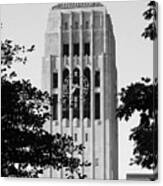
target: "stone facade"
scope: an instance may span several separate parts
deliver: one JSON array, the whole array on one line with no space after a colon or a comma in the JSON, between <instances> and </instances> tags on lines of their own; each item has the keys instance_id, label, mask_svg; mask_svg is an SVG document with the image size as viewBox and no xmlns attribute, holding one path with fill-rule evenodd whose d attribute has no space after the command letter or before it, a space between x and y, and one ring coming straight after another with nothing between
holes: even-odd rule
<instances>
[{"instance_id":1,"label":"stone facade","mask_svg":"<svg viewBox=\"0 0 163 186\"><path fill-rule=\"evenodd\" d=\"M45 36L45 53L43 59L42 86L44 90L56 95L57 105L52 110L53 119L48 123L46 125L46 129L51 132L54 133L68 134L73 136L77 144L83 143L86 148L84 152L84 156L83 158L91 162L91 167L84 168L83 172L91 179L118 179L118 136L117 121L115 117L115 111L117 102L116 98L117 88L117 72L115 62L115 40L111 20L109 15L103 5L99 3L67 3L53 6L49 14L47 28ZM47 177L63 177L63 171L59 172L48 170L45 175ZM63 106L63 99L67 100L67 106ZM70 92L74 89L76 93ZM75 81L75 75L77 78Z\"/></svg>"}]
</instances>

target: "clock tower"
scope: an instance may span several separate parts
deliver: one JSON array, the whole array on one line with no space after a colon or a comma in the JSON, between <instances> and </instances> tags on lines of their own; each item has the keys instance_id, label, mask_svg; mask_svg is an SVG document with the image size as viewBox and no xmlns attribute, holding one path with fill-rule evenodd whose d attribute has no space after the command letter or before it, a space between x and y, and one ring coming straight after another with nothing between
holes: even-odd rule
<instances>
[{"instance_id":1,"label":"clock tower","mask_svg":"<svg viewBox=\"0 0 163 186\"><path fill-rule=\"evenodd\" d=\"M47 28L45 36L45 53L43 59L42 84L43 90L47 90L54 98L56 104L51 107L52 117L51 121L46 124L46 129L52 133L56 133L67 134L73 137L75 143L80 144L82 143L85 147L83 158L91 163L91 166L84 168L83 171L87 178L96 179L118 179L118 136L117 121L115 115L117 100L116 101L117 87L117 72L115 62L115 40L110 16L107 12L106 8L100 3L59 3L51 8L48 19ZM58 177L64 177L63 171L59 171L49 170L45 176Z\"/></svg>"}]
</instances>

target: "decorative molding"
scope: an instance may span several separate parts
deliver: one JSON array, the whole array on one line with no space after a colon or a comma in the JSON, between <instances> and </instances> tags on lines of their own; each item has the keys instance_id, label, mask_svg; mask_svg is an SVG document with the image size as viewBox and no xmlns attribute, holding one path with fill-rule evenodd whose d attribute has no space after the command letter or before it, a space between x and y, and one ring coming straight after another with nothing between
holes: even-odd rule
<instances>
[{"instance_id":1,"label":"decorative molding","mask_svg":"<svg viewBox=\"0 0 163 186\"><path fill-rule=\"evenodd\" d=\"M52 7L52 11L54 9L68 9L77 8L92 7L104 7L103 4L102 4L98 2L94 3L60 3Z\"/></svg>"}]
</instances>

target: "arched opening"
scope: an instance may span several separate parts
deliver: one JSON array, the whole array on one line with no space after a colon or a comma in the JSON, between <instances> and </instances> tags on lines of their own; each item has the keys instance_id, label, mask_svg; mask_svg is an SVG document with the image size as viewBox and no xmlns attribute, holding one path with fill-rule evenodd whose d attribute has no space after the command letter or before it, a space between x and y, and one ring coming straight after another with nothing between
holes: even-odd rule
<instances>
[{"instance_id":1,"label":"arched opening","mask_svg":"<svg viewBox=\"0 0 163 186\"><path fill-rule=\"evenodd\" d=\"M89 68L85 68L83 74L84 75L83 78L83 117L86 118L90 118L90 88L91 84L90 79L90 70Z\"/></svg>"},{"instance_id":2,"label":"arched opening","mask_svg":"<svg viewBox=\"0 0 163 186\"><path fill-rule=\"evenodd\" d=\"M62 104L62 118L66 118L69 119L69 70L65 68L63 71L63 84L62 82L63 87L63 91Z\"/></svg>"}]
</instances>

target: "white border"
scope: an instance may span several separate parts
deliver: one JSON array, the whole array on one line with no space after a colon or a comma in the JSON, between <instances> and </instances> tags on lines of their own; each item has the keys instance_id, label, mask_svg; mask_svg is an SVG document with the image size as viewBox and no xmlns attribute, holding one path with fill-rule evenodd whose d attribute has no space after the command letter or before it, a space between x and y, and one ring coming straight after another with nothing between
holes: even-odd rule
<instances>
[{"instance_id":1,"label":"white border","mask_svg":"<svg viewBox=\"0 0 163 186\"><path fill-rule=\"evenodd\" d=\"M56 179L40 179L42 178L36 179L24 179L16 178L18 179L12 178L0 178L0 185L3 186L14 186L12 185L21 186L39 186L44 186L48 183L48 186L52 186L56 185L58 186L65 185L69 185L69 184L73 185L96 186L107 185L111 186L117 184L121 184L121 186L126 185L124 184L141 185L148 185L152 184L163 185L163 171L162 169L163 163L162 159L163 155L163 148L161 148L163 141L163 134L162 136L163 128L163 113L162 115L163 109L163 58L163 46L162 48L163 39L161 33L163 33L162 26L163 20L162 22L163 16L162 10L163 8L163 1L161 0L156 0L159 4L159 24L158 22L159 28L159 32L158 30L159 38L159 54L158 58L159 62L159 143L159 180L155 182L151 182L147 181L146 182L142 181L137 182L135 181L127 181L123 180L117 181L106 181L94 180L90 181L84 180L70 180L64 179L66 180ZM71 2L75 0L64 0L66 1L60 0L54 0L50 1L42 0L0 0L0 4L5 4L26 3L40 3L67 2ZM86 0L84 0L77 0L77 2L82 2ZM90 0L93 1L99 1L97 0ZM116 0L111 0L114 1L118 1ZM123 0L118 0L121 1Z\"/></svg>"}]
</instances>

